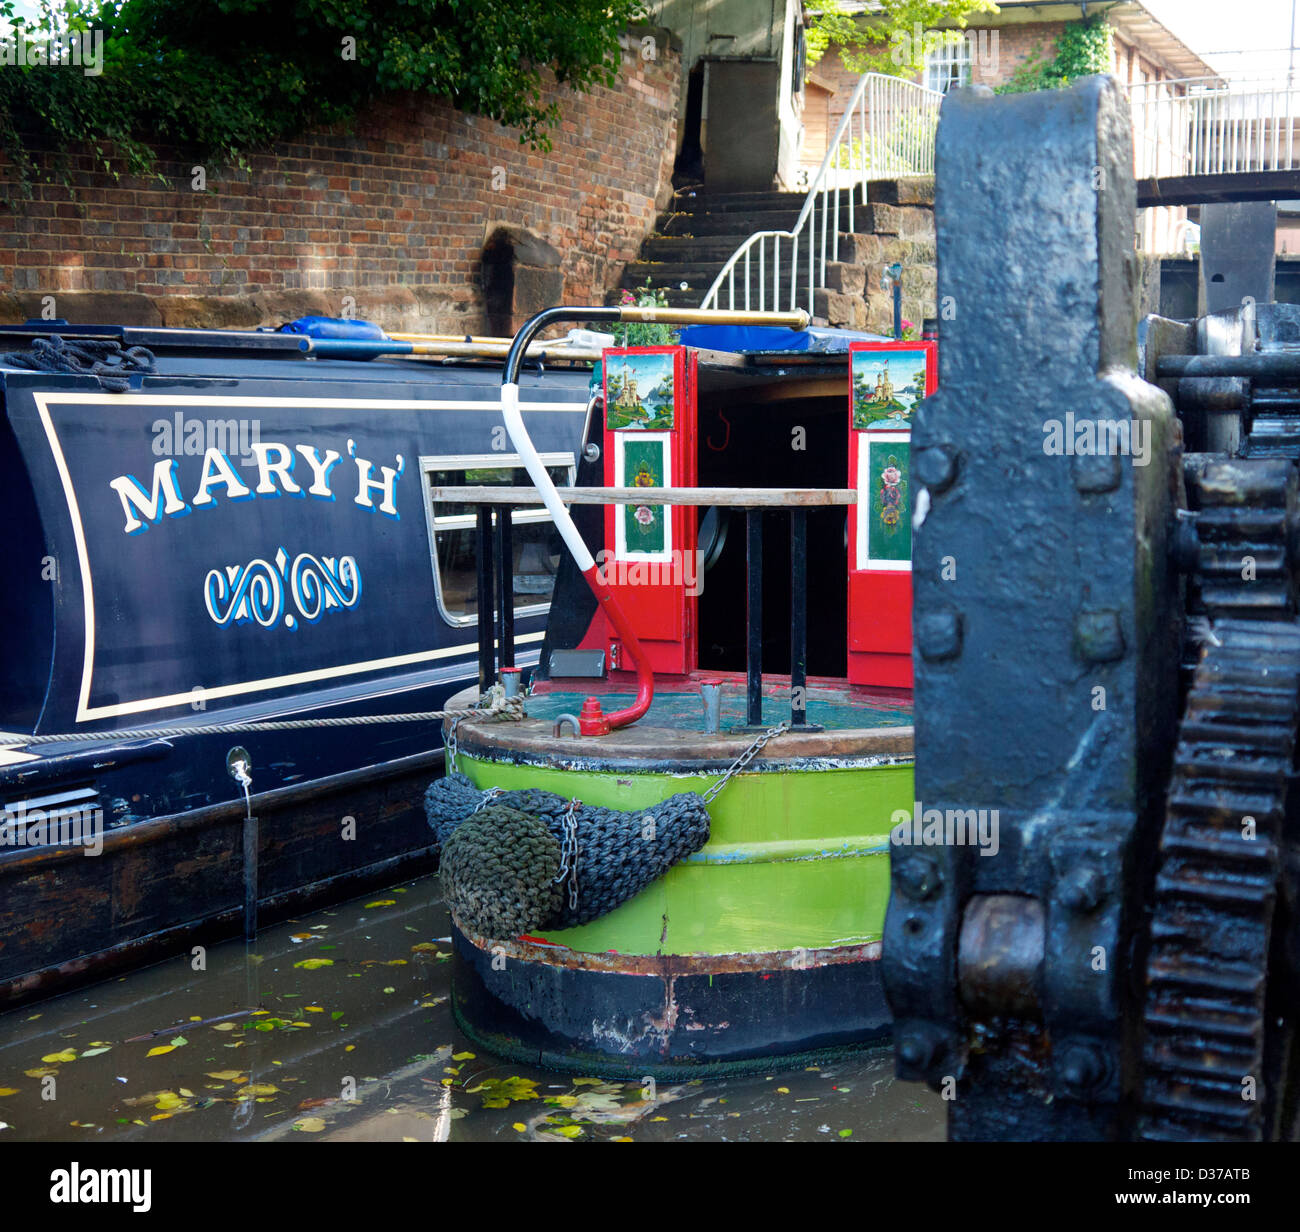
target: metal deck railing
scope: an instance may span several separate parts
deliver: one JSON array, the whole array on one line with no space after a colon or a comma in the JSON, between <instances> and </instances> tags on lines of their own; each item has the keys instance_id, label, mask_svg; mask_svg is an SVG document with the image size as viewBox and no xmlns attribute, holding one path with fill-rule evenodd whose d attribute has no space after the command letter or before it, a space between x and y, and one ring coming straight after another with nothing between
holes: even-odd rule
<instances>
[{"instance_id":1,"label":"metal deck railing","mask_svg":"<svg viewBox=\"0 0 1300 1232\"><path fill-rule=\"evenodd\" d=\"M762 520L765 512L784 508L790 513L791 559L791 730L811 730L807 716L807 509L856 505L858 493L852 489L642 488L590 487L558 489L565 504L650 504L740 507L746 514L746 711L748 727L762 728L763 624L763 555ZM497 682L501 669L514 669L510 523L512 507L542 504L542 495L533 487L434 486L430 499L473 505L477 514L479 657L479 685L481 693Z\"/></svg>"},{"instance_id":2,"label":"metal deck railing","mask_svg":"<svg viewBox=\"0 0 1300 1232\"><path fill-rule=\"evenodd\" d=\"M1129 89L1134 139L1134 169L1136 178L1177 177L1300 169L1300 88L1271 80L1226 82L1217 76L1131 84Z\"/></svg>"},{"instance_id":3,"label":"metal deck railing","mask_svg":"<svg viewBox=\"0 0 1300 1232\"><path fill-rule=\"evenodd\" d=\"M840 230L853 231L855 210L865 203L864 187L870 180L934 174L934 140L942 94L906 80L871 72L862 77L849 101L793 229L760 231L748 238L729 259L702 300L702 307L753 310L804 308L811 316L815 291L825 285L825 264L838 260Z\"/></svg>"}]
</instances>

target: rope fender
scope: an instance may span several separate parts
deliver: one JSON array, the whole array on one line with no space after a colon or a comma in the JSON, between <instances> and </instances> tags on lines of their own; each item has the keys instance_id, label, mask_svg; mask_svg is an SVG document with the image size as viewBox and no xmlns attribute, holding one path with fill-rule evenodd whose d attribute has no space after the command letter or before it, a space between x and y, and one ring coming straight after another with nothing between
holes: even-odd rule
<instances>
[{"instance_id":1,"label":"rope fender","mask_svg":"<svg viewBox=\"0 0 1300 1232\"><path fill-rule=\"evenodd\" d=\"M463 923L486 936L502 936L585 923L603 916L662 876L673 864L704 846L710 835L710 818L703 798L695 793L681 793L634 813L589 806L540 789L480 792L467 777L456 772L434 782L425 794L426 815L442 847L441 874L446 901Z\"/></svg>"}]
</instances>

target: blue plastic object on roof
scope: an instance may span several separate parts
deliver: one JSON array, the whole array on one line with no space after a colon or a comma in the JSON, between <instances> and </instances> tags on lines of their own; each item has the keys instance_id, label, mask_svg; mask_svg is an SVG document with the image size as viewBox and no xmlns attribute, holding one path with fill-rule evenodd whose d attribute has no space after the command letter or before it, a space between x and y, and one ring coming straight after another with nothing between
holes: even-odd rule
<instances>
[{"instance_id":1,"label":"blue plastic object on roof","mask_svg":"<svg viewBox=\"0 0 1300 1232\"><path fill-rule=\"evenodd\" d=\"M314 338L349 340L382 341L387 339L386 333L376 324L363 320L314 316L305 316L280 326L280 332L299 334Z\"/></svg>"},{"instance_id":2,"label":"blue plastic object on roof","mask_svg":"<svg viewBox=\"0 0 1300 1232\"><path fill-rule=\"evenodd\" d=\"M830 354L847 352L849 343L857 341L888 341L886 336L866 332L816 327L801 331L769 326L729 326L700 325L684 327L680 332L679 341L684 346L734 353L771 353L804 352Z\"/></svg>"}]
</instances>

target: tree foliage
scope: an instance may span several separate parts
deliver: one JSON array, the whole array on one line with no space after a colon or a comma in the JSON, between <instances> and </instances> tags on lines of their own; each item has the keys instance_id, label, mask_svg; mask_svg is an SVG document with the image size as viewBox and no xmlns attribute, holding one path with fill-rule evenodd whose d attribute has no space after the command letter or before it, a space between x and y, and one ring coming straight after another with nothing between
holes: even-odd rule
<instances>
[{"instance_id":1,"label":"tree foliage","mask_svg":"<svg viewBox=\"0 0 1300 1232\"><path fill-rule=\"evenodd\" d=\"M1024 64L1004 83L997 88L998 93L1017 93L1064 88L1082 76L1113 72L1113 48L1111 30L1102 13L1098 13L1086 19L1067 23L1056 41L1052 58L1041 56Z\"/></svg>"},{"instance_id":2,"label":"tree foliage","mask_svg":"<svg viewBox=\"0 0 1300 1232\"><path fill-rule=\"evenodd\" d=\"M316 125L346 122L376 97L406 90L449 100L459 108L519 129L521 143L548 150L548 132L559 120L558 104L545 101L545 71L579 92L615 82L620 60L619 35L642 14L644 0L566 0L562 5L526 0L128 0L63 0L26 28L14 14L14 0L0 0L0 15L28 39L43 40L48 30L102 30L104 63L98 76L70 67L10 66L0 71L0 146L17 164L25 185L37 171L31 149L61 155L92 150L110 172L142 172L155 166L154 143L180 146L202 157L238 160L242 153Z\"/></svg>"},{"instance_id":3,"label":"tree foliage","mask_svg":"<svg viewBox=\"0 0 1300 1232\"><path fill-rule=\"evenodd\" d=\"M879 11L864 14L849 11L840 0L814 0L808 15L806 29L809 68L816 64L831 45L835 45L845 66L853 73L879 72L911 79L924 67L927 52L940 45L958 41L970 15L998 11L992 0L881 0ZM954 23L957 29L938 30L940 23Z\"/></svg>"}]
</instances>

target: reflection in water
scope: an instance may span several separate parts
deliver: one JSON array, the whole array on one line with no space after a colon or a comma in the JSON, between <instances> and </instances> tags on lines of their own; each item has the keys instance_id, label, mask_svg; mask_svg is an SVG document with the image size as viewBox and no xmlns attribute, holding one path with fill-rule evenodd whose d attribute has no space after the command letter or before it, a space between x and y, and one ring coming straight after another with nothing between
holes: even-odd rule
<instances>
[{"instance_id":1,"label":"reflection in water","mask_svg":"<svg viewBox=\"0 0 1300 1232\"><path fill-rule=\"evenodd\" d=\"M889 1053L875 1050L834 1064L703 1081L626 1082L567 1075L502 1061L469 1042L456 1028L449 1008L450 942L436 879L428 877L266 930L253 946L230 942L0 1017L0 1140L203 1140L313 1138L338 1141L551 1140L942 1140L943 1103L924 1086L894 1083Z\"/></svg>"}]
</instances>

